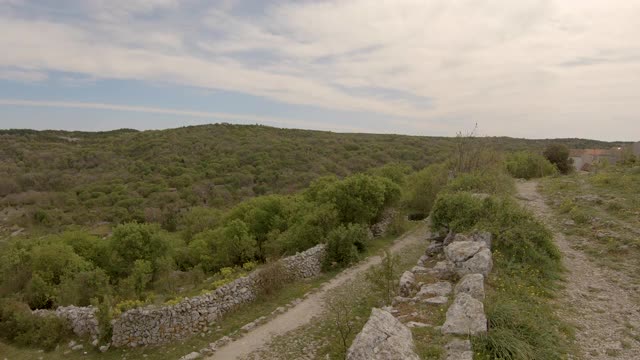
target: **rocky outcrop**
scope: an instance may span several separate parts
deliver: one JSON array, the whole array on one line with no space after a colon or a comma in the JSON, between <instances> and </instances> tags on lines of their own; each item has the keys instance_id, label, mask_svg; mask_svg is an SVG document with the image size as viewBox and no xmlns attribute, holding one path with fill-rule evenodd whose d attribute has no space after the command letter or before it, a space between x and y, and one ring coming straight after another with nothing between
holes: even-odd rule
<instances>
[{"instance_id":1,"label":"rocky outcrop","mask_svg":"<svg viewBox=\"0 0 640 360\"><path fill-rule=\"evenodd\" d=\"M436 264L433 268L429 269L429 273L435 277L439 279L445 280L452 279L455 274L455 267L454 263L448 260L444 260L446 261L441 261Z\"/></svg>"},{"instance_id":2,"label":"rocky outcrop","mask_svg":"<svg viewBox=\"0 0 640 360\"><path fill-rule=\"evenodd\" d=\"M453 303L449 308L446 314L446 320L441 329L443 334L466 335L477 335L487 333L487 319L484 313L484 308L483 303L465 293L459 293L456 297Z\"/></svg>"},{"instance_id":3,"label":"rocky outcrop","mask_svg":"<svg viewBox=\"0 0 640 360\"><path fill-rule=\"evenodd\" d=\"M384 235L391 224L394 218L397 214L397 210L389 208L385 210L381 217L381 219L370 228L373 237L379 237Z\"/></svg>"},{"instance_id":4,"label":"rocky outcrop","mask_svg":"<svg viewBox=\"0 0 640 360\"><path fill-rule=\"evenodd\" d=\"M369 319L362 330L356 337L347 353L347 360L418 360L421 358L415 353L412 335L410 330L388 312L377 308L373 308Z\"/></svg>"},{"instance_id":5,"label":"rocky outcrop","mask_svg":"<svg viewBox=\"0 0 640 360\"><path fill-rule=\"evenodd\" d=\"M446 353L446 360L473 360L473 353L471 343L469 340L454 339L448 343L445 347Z\"/></svg>"},{"instance_id":6,"label":"rocky outcrop","mask_svg":"<svg viewBox=\"0 0 640 360\"><path fill-rule=\"evenodd\" d=\"M405 271L402 275L399 282L399 292L400 296L406 297L410 296L411 292L412 292L415 285L415 277L413 273L409 271Z\"/></svg>"},{"instance_id":7,"label":"rocky outcrop","mask_svg":"<svg viewBox=\"0 0 640 360\"><path fill-rule=\"evenodd\" d=\"M444 251L447 261L452 264L447 264L447 268L453 266L453 271L460 277L470 274L479 273L488 276L493 266L492 257L490 248L491 244L491 233L478 233L468 236L457 234L448 236L453 239L449 244L444 247ZM437 274L440 278L444 278L447 273ZM444 268L435 269L433 270L444 270Z\"/></svg>"},{"instance_id":8,"label":"rocky outcrop","mask_svg":"<svg viewBox=\"0 0 640 360\"><path fill-rule=\"evenodd\" d=\"M450 282L442 281L432 284L423 285L417 295L419 297L432 297L441 296L443 297L449 295L452 291L452 286Z\"/></svg>"},{"instance_id":9,"label":"rocky outcrop","mask_svg":"<svg viewBox=\"0 0 640 360\"><path fill-rule=\"evenodd\" d=\"M456 272L459 276L463 276L469 274L479 273L487 277L493 268L492 255L490 250L485 248L480 251L467 261L460 263L456 263Z\"/></svg>"},{"instance_id":10,"label":"rocky outcrop","mask_svg":"<svg viewBox=\"0 0 640 360\"><path fill-rule=\"evenodd\" d=\"M486 248L484 243L473 241L457 241L452 243L445 248L445 254L449 260L455 263L461 263L471 258L481 250L481 249Z\"/></svg>"},{"instance_id":11,"label":"rocky outcrop","mask_svg":"<svg viewBox=\"0 0 640 360\"><path fill-rule=\"evenodd\" d=\"M454 292L456 296L461 293L465 293L478 300L483 301L485 296L484 285L484 275L477 273L475 274L469 274L464 276L458 283L455 287Z\"/></svg>"}]
</instances>

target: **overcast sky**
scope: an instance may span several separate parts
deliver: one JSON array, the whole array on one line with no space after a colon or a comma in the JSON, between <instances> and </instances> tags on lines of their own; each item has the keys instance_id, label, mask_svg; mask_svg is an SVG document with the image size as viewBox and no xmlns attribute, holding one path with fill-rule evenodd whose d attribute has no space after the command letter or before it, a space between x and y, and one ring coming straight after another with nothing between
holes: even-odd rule
<instances>
[{"instance_id":1,"label":"overcast sky","mask_svg":"<svg viewBox=\"0 0 640 360\"><path fill-rule=\"evenodd\" d=\"M0 0L0 128L16 128L101 130L119 128L158 129L213 122L258 123L275 126L342 131L378 132L426 135L453 135L478 123L481 135L502 135L531 138L578 137L612 140L640 140L640 0L335 0L329 1L195 0Z\"/></svg>"}]
</instances>

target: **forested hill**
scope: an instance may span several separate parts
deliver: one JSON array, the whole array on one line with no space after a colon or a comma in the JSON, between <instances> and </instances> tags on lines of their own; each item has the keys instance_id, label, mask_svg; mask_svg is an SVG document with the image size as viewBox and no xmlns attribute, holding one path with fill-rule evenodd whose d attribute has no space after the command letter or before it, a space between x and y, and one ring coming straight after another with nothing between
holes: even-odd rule
<instances>
[{"instance_id":1,"label":"forested hill","mask_svg":"<svg viewBox=\"0 0 640 360\"><path fill-rule=\"evenodd\" d=\"M260 126L217 124L156 131L140 131L125 129L106 132L82 132L11 130L0 130L0 235L11 233L20 228L46 228L48 232L70 224L93 225L103 222L117 223L133 220L159 222L170 229L176 214L186 207L202 205L214 207L227 208L246 198L269 193L290 193L305 187L316 177L333 174L341 176L364 171L390 163L399 162L414 169L445 160L455 147L455 138L362 134L341 134L328 132L282 129ZM528 140L499 137L477 139L498 150L541 149L551 141L563 143L570 147L609 147L615 144L581 139Z\"/></svg>"}]
</instances>

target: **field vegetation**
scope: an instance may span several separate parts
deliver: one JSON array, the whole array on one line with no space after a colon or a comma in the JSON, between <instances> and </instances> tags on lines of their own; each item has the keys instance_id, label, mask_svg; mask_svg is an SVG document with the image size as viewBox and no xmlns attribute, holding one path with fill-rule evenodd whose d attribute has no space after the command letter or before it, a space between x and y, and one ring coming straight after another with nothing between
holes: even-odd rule
<instances>
[{"instance_id":1,"label":"field vegetation","mask_svg":"<svg viewBox=\"0 0 640 360\"><path fill-rule=\"evenodd\" d=\"M537 154L547 142L499 138L431 138L384 135L338 134L247 126L217 125L161 131L139 132L126 130L104 133L84 133L13 131L0 131L0 200L3 229L20 229L0 243L0 324L2 339L20 345L52 349L66 334L51 330L60 325L54 321L40 327L30 309L50 309L63 305L96 305L103 311L105 324L118 313L147 304L174 304L183 298L211 290L283 256L327 242L329 255L323 267L329 272L351 264L380 245L370 238L369 227L382 218L388 208L398 208L391 222L389 234L402 234L407 228L406 215L415 220L432 213L434 224L461 230L484 225L504 238L504 275L518 291L526 284L538 297L549 293L546 285L557 275L556 262L545 232L505 198L513 191L513 182L506 169L528 177L554 173ZM539 283L530 284L527 271L545 271ZM285 285L276 282L264 292L270 297ZM522 297L509 304L519 306L539 298ZM500 150L519 150L531 148L532 153L504 154ZM571 140L572 145L593 145L589 141ZM511 242L506 235L520 239ZM516 284L517 275L524 279Z\"/></svg>"},{"instance_id":2,"label":"field vegetation","mask_svg":"<svg viewBox=\"0 0 640 360\"><path fill-rule=\"evenodd\" d=\"M640 202L637 195L640 191L640 169L633 161L616 166L601 166L592 174L573 174L566 177L545 179L540 186L550 205L557 215L558 228L569 238L576 247L584 251L597 263L623 272L630 276L636 283L640 284L640 266L636 260L640 255L640 231Z\"/></svg>"},{"instance_id":3,"label":"field vegetation","mask_svg":"<svg viewBox=\"0 0 640 360\"><path fill-rule=\"evenodd\" d=\"M493 235L493 248L494 268L487 281L487 295L485 305L489 326L488 335L472 339L476 359L563 359L571 350L570 344L572 335L572 329L558 319L550 303L562 274L559 251L553 243L551 232L505 193L493 193L488 197L478 197L470 192L442 192L434 206L431 216L434 230L451 229L457 232L466 232L478 230L490 231Z\"/></svg>"}]
</instances>

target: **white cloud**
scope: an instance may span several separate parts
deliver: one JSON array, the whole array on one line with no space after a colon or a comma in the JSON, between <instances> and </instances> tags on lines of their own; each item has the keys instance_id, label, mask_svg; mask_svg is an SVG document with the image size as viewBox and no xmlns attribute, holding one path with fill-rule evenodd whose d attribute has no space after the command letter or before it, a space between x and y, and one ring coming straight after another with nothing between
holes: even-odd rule
<instances>
[{"instance_id":1,"label":"white cloud","mask_svg":"<svg viewBox=\"0 0 640 360\"><path fill-rule=\"evenodd\" d=\"M83 74L91 77L146 80L242 92L289 103L384 114L401 126L422 132L437 128L453 132L478 121L486 133L499 135L620 137L626 139L631 132L640 133L637 104L640 99L637 84L640 79L640 0L456 0L337 0L317 2L288 2L265 6L264 12L244 13L235 10L243 0L223 1L213 8L193 7L199 2L170 0L101 1L95 0L77 5L87 13L79 18L61 18L47 12L38 17L0 12L0 46L11 50L0 55L0 68L36 71L56 70ZM430 99L427 106L415 102L421 98Z\"/></svg>"},{"instance_id":2,"label":"white cloud","mask_svg":"<svg viewBox=\"0 0 640 360\"><path fill-rule=\"evenodd\" d=\"M0 69L0 79L5 80L25 82L37 82L42 81L47 79L48 77L47 73L40 71L35 71L19 69Z\"/></svg>"}]
</instances>

